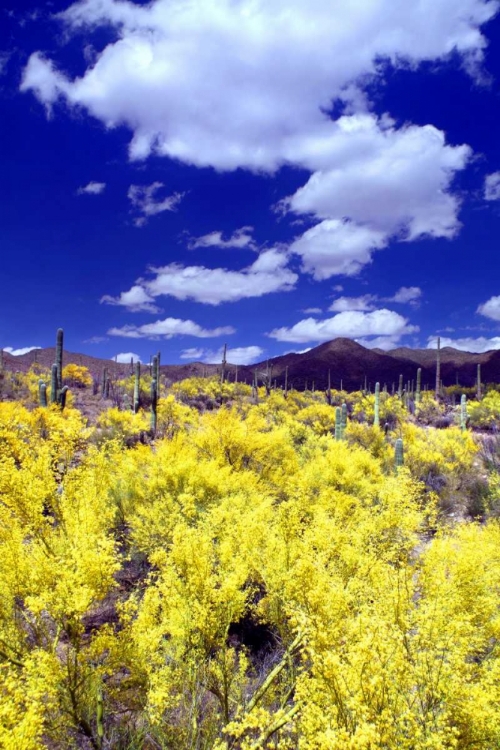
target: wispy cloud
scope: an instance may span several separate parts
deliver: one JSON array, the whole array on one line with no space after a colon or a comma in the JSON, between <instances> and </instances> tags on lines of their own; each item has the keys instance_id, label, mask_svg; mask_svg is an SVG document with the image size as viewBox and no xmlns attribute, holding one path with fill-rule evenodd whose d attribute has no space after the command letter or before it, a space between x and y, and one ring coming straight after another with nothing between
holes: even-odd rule
<instances>
[{"instance_id":1,"label":"wispy cloud","mask_svg":"<svg viewBox=\"0 0 500 750\"><path fill-rule=\"evenodd\" d=\"M190 238L188 245L189 249L195 249L209 247L216 247L226 249L232 248L239 249L245 249L256 250L257 246L252 236L253 226L245 226L234 231L232 235L227 236L221 231L214 231L197 238Z\"/></svg>"},{"instance_id":2,"label":"wispy cloud","mask_svg":"<svg viewBox=\"0 0 500 750\"><path fill-rule=\"evenodd\" d=\"M85 194L90 195L97 195L102 194L106 187L106 183L100 182L91 181L86 185L82 187L78 188L77 193L79 195Z\"/></svg>"},{"instance_id":3,"label":"wispy cloud","mask_svg":"<svg viewBox=\"0 0 500 750\"><path fill-rule=\"evenodd\" d=\"M153 323L138 326L130 325L126 325L120 328L116 327L111 328L108 332L109 335L137 339L143 338L158 339L162 338L169 339L175 336L191 336L199 338L211 338L235 333L235 329L230 326L218 327L214 329L206 329L191 320L185 320L173 318L167 318Z\"/></svg>"},{"instance_id":4,"label":"wispy cloud","mask_svg":"<svg viewBox=\"0 0 500 750\"><path fill-rule=\"evenodd\" d=\"M140 227L144 226L150 217L166 211L175 211L185 194L177 192L160 200L156 197L158 192L164 187L164 183L156 181L149 185L131 185L128 191L128 197L134 209L142 215L135 218L134 221L135 226Z\"/></svg>"}]
</instances>

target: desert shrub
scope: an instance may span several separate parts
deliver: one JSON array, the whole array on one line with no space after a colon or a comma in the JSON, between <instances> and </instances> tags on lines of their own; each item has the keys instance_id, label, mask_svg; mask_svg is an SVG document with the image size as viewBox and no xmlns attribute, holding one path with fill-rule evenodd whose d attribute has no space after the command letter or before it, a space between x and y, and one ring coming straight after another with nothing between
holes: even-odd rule
<instances>
[{"instance_id":1,"label":"desert shrub","mask_svg":"<svg viewBox=\"0 0 500 750\"><path fill-rule=\"evenodd\" d=\"M472 401L467 404L468 424L472 427L480 429L497 430L500 428L500 393L496 391L490 391L479 401Z\"/></svg>"},{"instance_id":2,"label":"desert shrub","mask_svg":"<svg viewBox=\"0 0 500 750\"><path fill-rule=\"evenodd\" d=\"M62 376L64 383L71 387L82 388L91 386L93 381L91 374L87 367L71 363L63 368Z\"/></svg>"}]
</instances>

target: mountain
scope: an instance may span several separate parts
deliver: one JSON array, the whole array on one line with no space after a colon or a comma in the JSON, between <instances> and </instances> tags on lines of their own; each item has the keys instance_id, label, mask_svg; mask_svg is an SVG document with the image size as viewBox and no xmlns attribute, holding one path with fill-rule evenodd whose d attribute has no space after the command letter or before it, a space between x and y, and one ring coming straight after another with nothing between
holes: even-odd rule
<instances>
[{"instance_id":1,"label":"mountain","mask_svg":"<svg viewBox=\"0 0 500 750\"><path fill-rule=\"evenodd\" d=\"M303 354L291 353L270 359L271 377L280 385L284 385L286 368L288 368L288 384L302 390L307 382L308 388L326 389L329 370L332 388L344 387L350 391L364 387L365 378L372 388L377 381L391 389L393 382L397 388L399 376L403 374L403 382L416 379L417 368L422 367L422 388L426 385L432 389L435 384L436 350L402 347L389 351L367 348L347 338L338 338L313 348ZM441 374L444 385L452 385L458 381L460 385L471 386L475 384L477 365L481 363L481 375L483 383L500 381L500 349L480 354L464 352L448 347L441 349ZM107 368L112 377L123 377L131 372L130 365L64 351L64 364L73 363L86 366L94 376L100 376L103 368ZM16 357L3 351L3 362L6 369L26 371L35 361L49 369L55 358L55 347L32 351ZM220 365L208 365L197 361L187 364L175 365L161 364L161 371L167 382L174 382L187 377L215 374L220 370ZM267 360L253 366L238 366L238 379L251 384L255 371L261 383L267 367ZM233 381L235 374L235 366L228 363L229 378Z\"/></svg>"}]
</instances>

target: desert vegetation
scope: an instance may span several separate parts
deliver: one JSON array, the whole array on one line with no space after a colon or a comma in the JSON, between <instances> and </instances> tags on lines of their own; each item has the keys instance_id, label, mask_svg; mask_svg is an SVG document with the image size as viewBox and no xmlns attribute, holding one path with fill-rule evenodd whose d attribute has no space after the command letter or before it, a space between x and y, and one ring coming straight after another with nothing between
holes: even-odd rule
<instances>
[{"instance_id":1,"label":"desert vegetation","mask_svg":"<svg viewBox=\"0 0 500 750\"><path fill-rule=\"evenodd\" d=\"M133 362L122 377L63 362L63 331L59 331L53 369L35 363L24 373L0 369L0 746L12 750L83 748L219 750L332 750L495 748L500 744L500 523L500 394L494 384L482 384L479 368L475 388L443 387L437 361L435 387L425 389L418 369L412 382L382 383L351 392L330 387L333 377L325 373L326 390L292 388L292 372L275 386L270 366L245 384L233 371L230 383L225 356L218 374L166 383L158 354L147 367Z\"/></svg>"}]
</instances>

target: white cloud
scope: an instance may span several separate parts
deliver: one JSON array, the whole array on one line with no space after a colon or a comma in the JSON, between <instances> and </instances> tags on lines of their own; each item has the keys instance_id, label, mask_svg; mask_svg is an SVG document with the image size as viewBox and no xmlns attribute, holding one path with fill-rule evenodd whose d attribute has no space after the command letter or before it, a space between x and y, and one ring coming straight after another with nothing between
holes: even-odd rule
<instances>
[{"instance_id":1,"label":"white cloud","mask_svg":"<svg viewBox=\"0 0 500 750\"><path fill-rule=\"evenodd\" d=\"M285 266L288 259L286 254L276 249L263 251L251 265L239 272L222 268L210 269L203 266L185 266L175 263L162 267L153 267L149 269L155 276L151 279L139 279L131 289L118 297L104 296L101 301L109 304L122 305L130 309L150 310L154 299L160 296L171 296L180 300L190 299L206 304L217 305L223 302L231 302L246 298L259 297L273 292L284 291L292 291L298 276Z\"/></svg>"},{"instance_id":2,"label":"white cloud","mask_svg":"<svg viewBox=\"0 0 500 750\"><path fill-rule=\"evenodd\" d=\"M184 320L173 318L168 318L152 323L139 326L130 325L126 325L121 328L113 327L108 332L109 335L135 339L144 338L164 338L169 339L175 336L191 336L201 338L209 338L233 334L236 330L230 326L219 327L214 329L204 329L196 323L191 320Z\"/></svg>"},{"instance_id":3,"label":"white cloud","mask_svg":"<svg viewBox=\"0 0 500 750\"><path fill-rule=\"evenodd\" d=\"M494 296L478 307L477 312L495 321L500 321L500 295L498 296Z\"/></svg>"},{"instance_id":4,"label":"white cloud","mask_svg":"<svg viewBox=\"0 0 500 750\"><path fill-rule=\"evenodd\" d=\"M233 234L225 239L222 231L214 231L198 238L191 238L188 244L189 249L194 249L206 247L248 249L255 250L257 246L252 236L253 227L249 226L245 226L234 231Z\"/></svg>"},{"instance_id":5,"label":"white cloud","mask_svg":"<svg viewBox=\"0 0 500 750\"><path fill-rule=\"evenodd\" d=\"M106 188L106 183L100 182L91 181L86 185L78 189L77 192L78 195L84 194L97 195L101 194Z\"/></svg>"},{"instance_id":6,"label":"white cloud","mask_svg":"<svg viewBox=\"0 0 500 750\"><path fill-rule=\"evenodd\" d=\"M185 193L175 193L161 200L156 200L156 195L159 190L165 186L162 182L155 182L150 185L131 185L127 193L128 197L132 204L133 208L142 214L133 221L138 228L147 223L148 218L154 215L167 211L175 211Z\"/></svg>"},{"instance_id":7,"label":"white cloud","mask_svg":"<svg viewBox=\"0 0 500 750\"><path fill-rule=\"evenodd\" d=\"M4 347L2 350L14 356L20 356L28 353L32 351L42 349L38 346L31 346L29 347L24 347L15 349L12 347Z\"/></svg>"},{"instance_id":8,"label":"white cloud","mask_svg":"<svg viewBox=\"0 0 500 750\"><path fill-rule=\"evenodd\" d=\"M482 337L472 338L474 337L466 337L454 339L446 337L441 337L440 342L441 348L448 347L452 347L456 349L473 353L482 353L487 351L500 349L500 336L490 338ZM428 339L427 348L436 348L437 344L437 337L433 336Z\"/></svg>"},{"instance_id":9,"label":"white cloud","mask_svg":"<svg viewBox=\"0 0 500 750\"><path fill-rule=\"evenodd\" d=\"M226 357L228 363L236 365L248 365L258 361L261 357L264 351L260 346L249 346L247 347L243 347L227 348ZM218 351L206 351L204 354L204 362L208 364L216 364L221 363L223 354L223 346Z\"/></svg>"},{"instance_id":10,"label":"white cloud","mask_svg":"<svg viewBox=\"0 0 500 750\"><path fill-rule=\"evenodd\" d=\"M387 298L386 301L389 301L404 304L411 303L409 304L414 304L418 303L422 295L422 290L418 287L406 287L402 286L391 298Z\"/></svg>"},{"instance_id":11,"label":"white cloud","mask_svg":"<svg viewBox=\"0 0 500 750\"><path fill-rule=\"evenodd\" d=\"M396 348L399 344L400 335L394 336L378 336L374 338L370 339L360 338L355 339L357 343L371 349L376 348L386 351Z\"/></svg>"},{"instance_id":12,"label":"white cloud","mask_svg":"<svg viewBox=\"0 0 500 750\"><path fill-rule=\"evenodd\" d=\"M93 344L99 344L104 342L108 340L108 337L104 336L94 336L90 338L85 340L84 339L84 343Z\"/></svg>"},{"instance_id":13,"label":"white cloud","mask_svg":"<svg viewBox=\"0 0 500 750\"><path fill-rule=\"evenodd\" d=\"M414 2L371 0L344 4L340 14L322 0L272 0L176 0L154 0L144 6L124 0L81 0L59 15L68 33L112 26L116 34L81 76L70 80L39 52L32 54L24 71L21 91L32 91L50 111L59 98L75 109L85 109L109 129L124 125L131 130L130 159L143 159L152 153L201 167L229 170L240 168L271 172L286 164L310 171L308 182L287 203L295 213L310 213L323 222L294 242L294 251L302 257L304 270L321 280L335 274L354 275L394 236L410 240L423 236L452 237L458 229L459 200L451 193L453 175L465 167L472 153L467 146L446 146L443 133L430 125L396 127L390 118L367 114L368 84L383 83L383 59L397 66L416 67L422 61L441 60L457 52L470 72L480 64L486 42L479 29L498 11L498 3L485 0L421 0ZM329 115L333 101L346 105L344 116L333 122ZM140 225L150 213L136 220Z\"/></svg>"},{"instance_id":14,"label":"white cloud","mask_svg":"<svg viewBox=\"0 0 500 750\"><path fill-rule=\"evenodd\" d=\"M141 362L139 355L131 352L125 353L120 353L113 357L113 361L115 361L119 363L130 364L131 360L135 362Z\"/></svg>"},{"instance_id":15,"label":"white cloud","mask_svg":"<svg viewBox=\"0 0 500 750\"><path fill-rule=\"evenodd\" d=\"M159 312L159 308L154 303L153 298L149 296L143 287L139 285L134 285L131 289L126 292L122 292L118 297L113 297L109 295L104 295L100 300L101 303L126 307L131 312L148 312L155 313Z\"/></svg>"},{"instance_id":16,"label":"white cloud","mask_svg":"<svg viewBox=\"0 0 500 750\"><path fill-rule=\"evenodd\" d=\"M340 312L356 310L359 311L370 311L374 309L377 298L375 295L367 294L359 297L341 297L335 300L330 307L329 310L335 312Z\"/></svg>"},{"instance_id":17,"label":"white cloud","mask_svg":"<svg viewBox=\"0 0 500 750\"><path fill-rule=\"evenodd\" d=\"M490 201L495 201L500 200L500 172L498 171L493 173L486 176L484 186L484 196L485 200Z\"/></svg>"},{"instance_id":18,"label":"white cloud","mask_svg":"<svg viewBox=\"0 0 500 750\"><path fill-rule=\"evenodd\" d=\"M312 315L316 314L320 314L322 313L322 309L318 307L310 307L312 308L307 308L302 310L303 313Z\"/></svg>"},{"instance_id":19,"label":"white cloud","mask_svg":"<svg viewBox=\"0 0 500 750\"><path fill-rule=\"evenodd\" d=\"M357 225L349 221L334 219L324 221L307 230L303 235L295 240L290 247L290 251L302 257L302 270L313 275L316 280L326 279L336 274L351 276L358 274L362 267L371 261L371 254L374 249L385 247L386 237L382 232Z\"/></svg>"},{"instance_id":20,"label":"white cloud","mask_svg":"<svg viewBox=\"0 0 500 750\"><path fill-rule=\"evenodd\" d=\"M182 350L180 357L182 359L197 360L201 359L203 355L205 350L201 348L197 348L193 347L194 348L190 348Z\"/></svg>"},{"instance_id":21,"label":"white cloud","mask_svg":"<svg viewBox=\"0 0 500 750\"><path fill-rule=\"evenodd\" d=\"M377 336L391 337L399 339L403 335L419 331L418 327L409 324L407 319L395 312L385 309L381 309L370 312L354 311L341 312L330 318L321 321L311 318L302 320L289 329L285 327L272 330L268 335L280 341L290 341L299 343L313 341L327 341L337 337L362 338Z\"/></svg>"}]
</instances>

